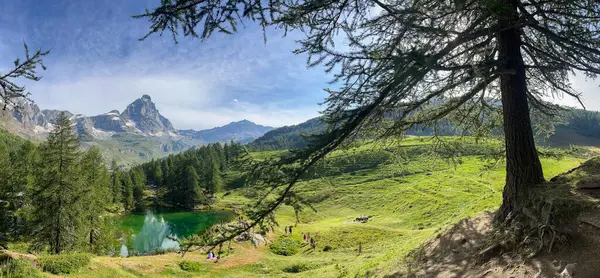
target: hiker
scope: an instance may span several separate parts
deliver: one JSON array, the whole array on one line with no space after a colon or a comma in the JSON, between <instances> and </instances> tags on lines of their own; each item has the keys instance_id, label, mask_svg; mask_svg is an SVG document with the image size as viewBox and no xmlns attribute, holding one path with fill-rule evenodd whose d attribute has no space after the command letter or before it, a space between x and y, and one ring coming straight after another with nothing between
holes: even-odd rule
<instances>
[{"instance_id":1,"label":"hiker","mask_svg":"<svg viewBox=\"0 0 600 278\"><path fill-rule=\"evenodd\" d=\"M306 234L303 233L303 242L306 243L307 243L307 238Z\"/></svg>"},{"instance_id":2,"label":"hiker","mask_svg":"<svg viewBox=\"0 0 600 278\"><path fill-rule=\"evenodd\" d=\"M213 251L210 251L208 255L207 259L214 259L214 255Z\"/></svg>"},{"instance_id":3,"label":"hiker","mask_svg":"<svg viewBox=\"0 0 600 278\"><path fill-rule=\"evenodd\" d=\"M288 232L288 226L285 226L285 234L289 233Z\"/></svg>"},{"instance_id":4,"label":"hiker","mask_svg":"<svg viewBox=\"0 0 600 278\"><path fill-rule=\"evenodd\" d=\"M289 226L288 230L289 229L290 236L292 233L292 226Z\"/></svg>"},{"instance_id":5,"label":"hiker","mask_svg":"<svg viewBox=\"0 0 600 278\"><path fill-rule=\"evenodd\" d=\"M314 239L315 238L311 238L311 247L314 251L316 247L316 243Z\"/></svg>"},{"instance_id":6,"label":"hiker","mask_svg":"<svg viewBox=\"0 0 600 278\"><path fill-rule=\"evenodd\" d=\"M311 243L311 238L310 231L307 235L307 243Z\"/></svg>"}]
</instances>

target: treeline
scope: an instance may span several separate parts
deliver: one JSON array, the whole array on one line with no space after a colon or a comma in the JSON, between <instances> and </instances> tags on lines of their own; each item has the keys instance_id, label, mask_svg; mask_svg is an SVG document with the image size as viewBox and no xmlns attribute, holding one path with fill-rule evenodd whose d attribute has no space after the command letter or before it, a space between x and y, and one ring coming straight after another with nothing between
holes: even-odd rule
<instances>
[{"instance_id":1,"label":"treeline","mask_svg":"<svg viewBox=\"0 0 600 278\"><path fill-rule=\"evenodd\" d=\"M131 169L130 176L134 177L138 176L147 181L150 186L156 190L159 201L169 206L192 209L198 206L211 203L217 193L222 190L224 173L230 168L237 157L241 154L243 148L240 144L233 142L223 145L219 143L207 145L175 155L171 155L161 160L154 160L137 166ZM134 191L134 201L137 195Z\"/></svg>"},{"instance_id":2,"label":"treeline","mask_svg":"<svg viewBox=\"0 0 600 278\"><path fill-rule=\"evenodd\" d=\"M600 137L600 113L593 111L589 111L581 110L577 109L569 112L567 116L567 127L573 130L578 134L583 136L594 137Z\"/></svg>"},{"instance_id":3,"label":"treeline","mask_svg":"<svg viewBox=\"0 0 600 278\"><path fill-rule=\"evenodd\" d=\"M254 151L265 151L280 150L299 149L307 146L308 142L305 138L306 135L316 134L325 130L326 126L320 118L314 118L298 125L286 126L269 131L259 138L252 142L247 144L248 149Z\"/></svg>"},{"instance_id":4,"label":"treeline","mask_svg":"<svg viewBox=\"0 0 600 278\"><path fill-rule=\"evenodd\" d=\"M28 141L18 140L6 133L0 134L0 229L0 233L12 240L30 241L34 251L45 251L58 254L66 251L79 250L101 254L105 254L113 247L114 231L110 218L105 216L110 212L124 209L129 210L135 208L135 195L145 187L145 175L120 171L113 161L110 171L99 150L94 147L86 151L81 151L77 136L73 132L70 121L66 115L61 114L55 127L44 142L37 146Z\"/></svg>"}]
</instances>

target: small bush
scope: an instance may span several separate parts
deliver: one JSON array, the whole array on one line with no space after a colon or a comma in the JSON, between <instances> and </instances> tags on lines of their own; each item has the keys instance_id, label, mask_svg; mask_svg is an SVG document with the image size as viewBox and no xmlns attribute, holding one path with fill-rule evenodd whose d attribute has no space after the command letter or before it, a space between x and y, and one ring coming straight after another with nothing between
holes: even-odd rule
<instances>
[{"instance_id":1,"label":"small bush","mask_svg":"<svg viewBox=\"0 0 600 278\"><path fill-rule=\"evenodd\" d=\"M270 250L274 253L280 255L287 256L291 256L295 254L299 251L301 244L298 240L294 240L290 238L280 238L272 244L270 246Z\"/></svg>"},{"instance_id":2,"label":"small bush","mask_svg":"<svg viewBox=\"0 0 600 278\"><path fill-rule=\"evenodd\" d=\"M40 278L44 277L42 273L30 262L22 260L13 259L7 256L0 258L0 277L11 278Z\"/></svg>"},{"instance_id":3,"label":"small bush","mask_svg":"<svg viewBox=\"0 0 600 278\"><path fill-rule=\"evenodd\" d=\"M36 260L42 267L43 271L52 273L53 274L68 274L73 273L79 270L79 269L88 265L92 257L88 254L62 254L60 255L53 255L45 256L41 257Z\"/></svg>"},{"instance_id":4,"label":"small bush","mask_svg":"<svg viewBox=\"0 0 600 278\"><path fill-rule=\"evenodd\" d=\"M306 264L307 263L297 263L292 265L291 265L284 268L283 269L284 272L289 273L299 273L301 272L310 270L314 268L314 266Z\"/></svg>"},{"instance_id":5,"label":"small bush","mask_svg":"<svg viewBox=\"0 0 600 278\"><path fill-rule=\"evenodd\" d=\"M193 261L183 261L179 263L180 268L185 271L190 272L201 272L203 269L202 263Z\"/></svg>"},{"instance_id":6,"label":"small bush","mask_svg":"<svg viewBox=\"0 0 600 278\"><path fill-rule=\"evenodd\" d=\"M324 253L325 252L327 252L332 250L333 248L331 246L327 245L323 248Z\"/></svg>"}]
</instances>

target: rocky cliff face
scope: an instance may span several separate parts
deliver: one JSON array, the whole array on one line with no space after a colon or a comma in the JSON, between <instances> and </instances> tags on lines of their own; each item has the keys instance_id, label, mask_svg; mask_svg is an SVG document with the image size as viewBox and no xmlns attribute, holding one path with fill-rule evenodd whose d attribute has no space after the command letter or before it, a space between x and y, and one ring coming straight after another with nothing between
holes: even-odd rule
<instances>
[{"instance_id":1,"label":"rocky cliff face","mask_svg":"<svg viewBox=\"0 0 600 278\"><path fill-rule=\"evenodd\" d=\"M155 105L151 100L150 96L144 94L141 98L136 100L127 107L120 116L125 122L125 126L139 129L142 133L151 135L164 136L176 132L169 120L161 115Z\"/></svg>"},{"instance_id":2,"label":"rocky cliff face","mask_svg":"<svg viewBox=\"0 0 600 278\"><path fill-rule=\"evenodd\" d=\"M78 134L83 147L99 146L106 157L116 159L122 164L134 164L162 157L208 143L236 141L244 143L254 140L273 128L256 124L250 121L245 120L207 130L177 130L166 117L162 116L148 94L143 96L129 104L122 113L117 110L94 116L75 115L69 111L51 110L42 110L35 104L22 100L17 107L8 107L8 110L0 110L0 127L27 139L42 140L53 129L59 114L63 111L71 119L74 132Z\"/></svg>"},{"instance_id":3,"label":"rocky cliff face","mask_svg":"<svg viewBox=\"0 0 600 278\"><path fill-rule=\"evenodd\" d=\"M192 148L196 146L209 143L234 141L244 143L254 140L273 128L256 124L247 120L231 123L227 125L206 130L176 130L169 120L160 113L150 96L144 95L131 103L121 112L113 110L106 113L94 116L75 115L69 111L51 110L42 110L35 104L22 100L17 107L10 107L5 111L0 111L0 127L28 139L43 139L53 128L60 113L64 112L72 121L73 130L78 134L83 146L101 145L112 157L122 157L128 160L141 162L153 158L157 158Z\"/></svg>"}]
</instances>

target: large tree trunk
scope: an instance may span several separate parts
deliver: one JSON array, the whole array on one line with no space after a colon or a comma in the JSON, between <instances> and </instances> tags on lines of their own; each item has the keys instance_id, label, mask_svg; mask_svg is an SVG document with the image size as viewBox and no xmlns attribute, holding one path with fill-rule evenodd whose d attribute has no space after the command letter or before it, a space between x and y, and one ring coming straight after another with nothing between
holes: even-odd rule
<instances>
[{"instance_id":1,"label":"large tree trunk","mask_svg":"<svg viewBox=\"0 0 600 278\"><path fill-rule=\"evenodd\" d=\"M519 214L527 198L527 187L544 181L541 164L536 149L532 130L526 93L526 78L523 58L520 50L521 45L520 30L516 27L507 29L499 33L499 58L503 64L503 70L509 72L502 75L500 83L503 109L506 156L506 183L503 193L503 202L497 216L502 221L510 214ZM514 26L518 19L516 4L517 0L501 0L506 6L499 18L500 27Z\"/></svg>"}]
</instances>

